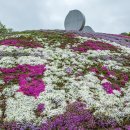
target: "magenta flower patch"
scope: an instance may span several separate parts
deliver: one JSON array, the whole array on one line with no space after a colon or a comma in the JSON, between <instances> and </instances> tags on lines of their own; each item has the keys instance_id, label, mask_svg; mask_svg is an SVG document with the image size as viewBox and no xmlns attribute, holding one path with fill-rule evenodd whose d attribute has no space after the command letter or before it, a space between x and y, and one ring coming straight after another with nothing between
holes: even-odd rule
<instances>
[{"instance_id":1,"label":"magenta flower patch","mask_svg":"<svg viewBox=\"0 0 130 130\"><path fill-rule=\"evenodd\" d=\"M43 79L38 78L38 76L42 76L44 71L46 70L45 66L43 65L37 65L33 66L25 64L26 65L18 65L17 67L11 68L0 68L0 71L3 72L4 76L4 80L5 84L15 80L17 80L18 83L20 87L17 91L17 92L21 92L26 95L30 96L34 96L36 99L39 95L39 94L45 90L45 85L43 81L41 80Z\"/></svg>"},{"instance_id":2,"label":"magenta flower patch","mask_svg":"<svg viewBox=\"0 0 130 130\"><path fill-rule=\"evenodd\" d=\"M104 88L108 94L113 94L112 84L108 82L106 82L102 84Z\"/></svg>"},{"instance_id":3,"label":"magenta flower patch","mask_svg":"<svg viewBox=\"0 0 130 130\"><path fill-rule=\"evenodd\" d=\"M116 74L116 72L112 71L107 68L107 66L103 66L99 65L98 67L92 67L89 69L90 71L95 73L100 80L106 79L111 82L106 82L102 84L103 87L105 91L109 94L113 94L113 90L116 90L120 92L121 93L122 93L121 91L121 87L124 87L126 83L127 83L129 78L127 74L123 73ZM119 79L117 80L112 78L111 76L115 76L114 77Z\"/></svg>"},{"instance_id":4,"label":"magenta flower patch","mask_svg":"<svg viewBox=\"0 0 130 130\"><path fill-rule=\"evenodd\" d=\"M102 84L103 87L105 91L109 94L114 94L113 91L113 90L117 90L117 91L121 92L120 86L116 84L113 84L109 82L106 82Z\"/></svg>"},{"instance_id":5,"label":"magenta flower patch","mask_svg":"<svg viewBox=\"0 0 130 130\"><path fill-rule=\"evenodd\" d=\"M21 75L19 78L19 83L20 87L18 91L19 92L23 92L23 94L30 96L34 96L36 99L39 95L39 94L45 90L45 86L42 80L43 79L35 79L37 80L33 79L32 80L30 83L25 79L29 76L27 75Z\"/></svg>"},{"instance_id":6,"label":"magenta flower patch","mask_svg":"<svg viewBox=\"0 0 130 130\"><path fill-rule=\"evenodd\" d=\"M17 39L19 38L15 39L17 38L11 38L13 39L8 39L0 41L0 45L12 46L21 47L27 47L31 48L42 47L39 43L35 43L34 41L30 41L26 39Z\"/></svg>"},{"instance_id":7,"label":"magenta flower patch","mask_svg":"<svg viewBox=\"0 0 130 130\"><path fill-rule=\"evenodd\" d=\"M71 49L73 49L75 51L83 52L87 52L89 50L108 50L115 51L118 49L116 47L110 44L104 42L96 41L89 40L81 44L76 47L72 47Z\"/></svg>"}]
</instances>

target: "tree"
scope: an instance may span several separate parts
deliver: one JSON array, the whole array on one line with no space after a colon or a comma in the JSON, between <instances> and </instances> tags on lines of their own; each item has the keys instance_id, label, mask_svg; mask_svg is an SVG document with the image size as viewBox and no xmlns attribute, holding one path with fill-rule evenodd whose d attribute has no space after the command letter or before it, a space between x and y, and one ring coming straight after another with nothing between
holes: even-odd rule
<instances>
[{"instance_id":1,"label":"tree","mask_svg":"<svg viewBox=\"0 0 130 130\"><path fill-rule=\"evenodd\" d=\"M128 32L123 32L125 33L121 33L121 35L130 36L130 32L126 33Z\"/></svg>"},{"instance_id":2,"label":"tree","mask_svg":"<svg viewBox=\"0 0 130 130\"><path fill-rule=\"evenodd\" d=\"M0 21L0 34L4 34L12 32L12 29L9 28L8 30L5 25L3 25Z\"/></svg>"}]
</instances>

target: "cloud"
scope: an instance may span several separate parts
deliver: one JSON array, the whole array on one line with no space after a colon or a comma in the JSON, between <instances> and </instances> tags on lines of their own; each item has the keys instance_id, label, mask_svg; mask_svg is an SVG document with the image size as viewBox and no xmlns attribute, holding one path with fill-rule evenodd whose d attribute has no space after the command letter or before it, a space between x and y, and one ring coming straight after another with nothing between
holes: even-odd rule
<instances>
[{"instance_id":1,"label":"cloud","mask_svg":"<svg viewBox=\"0 0 130 130\"><path fill-rule=\"evenodd\" d=\"M125 1L119 0L9 0L0 0L0 21L9 27L13 28L14 30L45 29L64 29L64 20L69 10L78 9L85 15L86 19L86 25L90 25L94 30L98 32L113 33L129 32L130 30L130 17L129 15L130 11L129 4L130 6L130 1L128 0L123 0Z\"/></svg>"}]
</instances>

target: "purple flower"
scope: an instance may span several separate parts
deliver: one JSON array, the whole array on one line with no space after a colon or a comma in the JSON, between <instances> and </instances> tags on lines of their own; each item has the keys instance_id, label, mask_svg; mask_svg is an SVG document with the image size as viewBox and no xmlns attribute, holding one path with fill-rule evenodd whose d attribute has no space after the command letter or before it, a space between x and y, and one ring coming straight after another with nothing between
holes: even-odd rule
<instances>
[{"instance_id":1,"label":"purple flower","mask_svg":"<svg viewBox=\"0 0 130 130\"><path fill-rule=\"evenodd\" d=\"M66 72L70 74L71 72L72 74L72 68L68 67L67 69L66 67Z\"/></svg>"},{"instance_id":2,"label":"purple flower","mask_svg":"<svg viewBox=\"0 0 130 130\"><path fill-rule=\"evenodd\" d=\"M41 103L41 105L40 103L37 107L37 111L41 112L45 109L45 105Z\"/></svg>"},{"instance_id":3,"label":"purple flower","mask_svg":"<svg viewBox=\"0 0 130 130\"><path fill-rule=\"evenodd\" d=\"M126 130L130 130L130 125L127 125L125 126Z\"/></svg>"},{"instance_id":4,"label":"purple flower","mask_svg":"<svg viewBox=\"0 0 130 130\"><path fill-rule=\"evenodd\" d=\"M123 73L121 73L122 76L125 82L127 82L129 79L127 74Z\"/></svg>"},{"instance_id":5,"label":"purple flower","mask_svg":"<svg viewBox=\"0 0 130 130\"><path fill-rule=\"evenodd\" d=\"M113 93L112 84L108 82L106 82L102 84L104 88L108 94L112 94Z\"/></svg>"},{"instance_id":6,"label":"purple flower","mask_svg":"<svg viewBox=\"0 0 130 130\"><path fill-rule=\"evenodd\" d=\"M106 70L107 71L108 70L106 66L102 66L102 70Z\"/></svg>"},{"instance_id":7,"label":"purple flower","mask_svg":"<svg viewBox=\"0 0 130 130\"><path fill-rule=\"evenodd\" d=\"M33 66L26 64L24 65L19 65L13 68L0 68L0 70L3 74L4 72L3 80L4 78L5 83L7 83L13 80L16 80L18 83L20 87L17 91L17 92L21 92L26 95L30 96L34 96L36 99L39 95L39 94L45 90L45 85L42 79L40 79L37 77L43 75L43 74L46 69L44 65L37 65ZM33 77L33 78L31 77L32 75ZM23 72L21 73L18 72Z\"/></svg>"},{"instance_id":8,"label":"purple flower","mask_svg":"<svg viewBox=\"0 0 130 130\"><path fill-rule=\"evenodd\" d=\"M116 128L113 130L122 130L122 128Z\"/></svg>"},{"instance_id":9,"label":"purple flower","mask_svg":"<svg viewBox=\"0 0 130 130\"><path fill-rule=\"evenodd\" d=\"M99 72L97 68L90 68L90 71L93 72L98 73Z\"/></svg>"}]
</instances>

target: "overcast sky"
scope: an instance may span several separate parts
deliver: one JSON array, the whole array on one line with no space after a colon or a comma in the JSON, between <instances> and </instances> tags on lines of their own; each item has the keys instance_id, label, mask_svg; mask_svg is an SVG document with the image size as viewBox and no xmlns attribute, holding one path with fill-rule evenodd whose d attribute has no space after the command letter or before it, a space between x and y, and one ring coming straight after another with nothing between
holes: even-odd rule
<instances>
[{"instance_id":1,"label":"overcast sky","mask_svg":"<svg viewBox=\"0 0 130 130\"><path fill-rule=\"evenodd\" d=\"M0 21L5 25L8 27L12 28L19 31L21 30L42 29L64 29L64 20L66 16L70 10L77 9L79 10L85 15L86 19L86 25L90 26L97 32L111 33L115 33L130 32L130 0L0 0Z\"/></svg>"}]
</instances>

